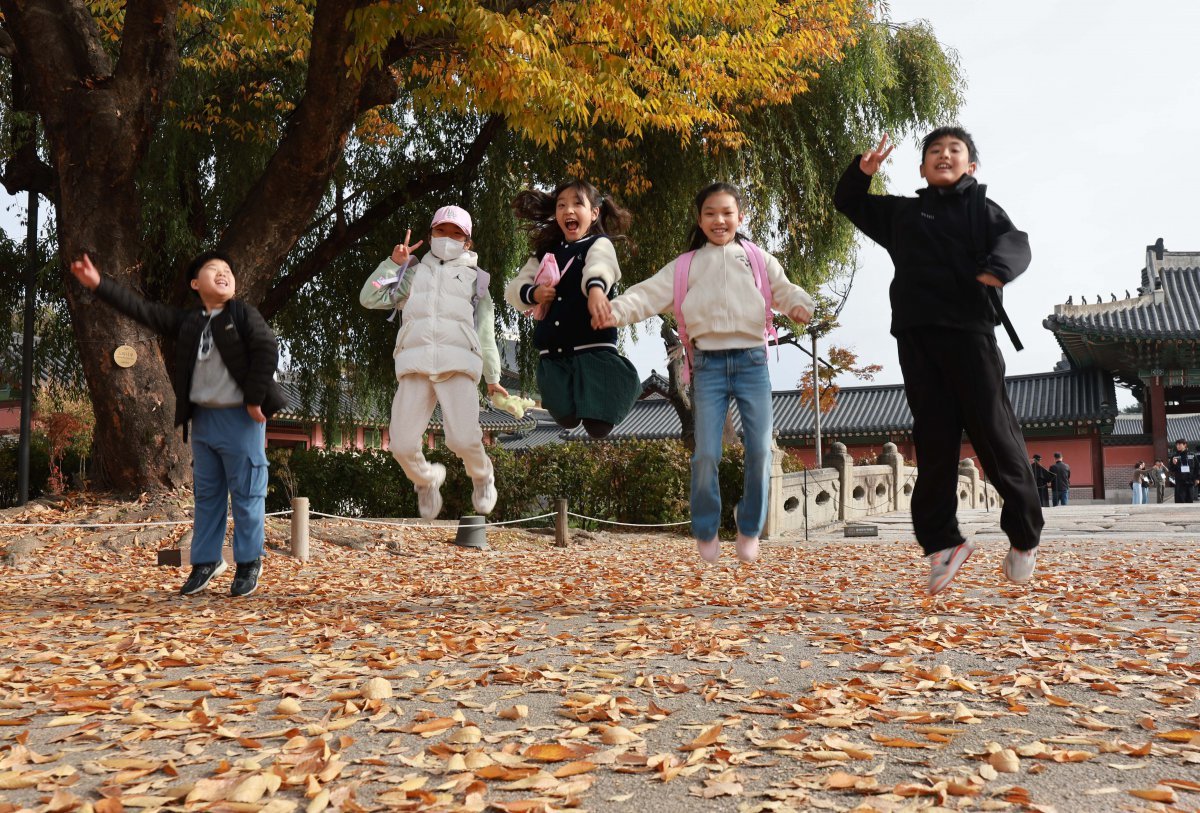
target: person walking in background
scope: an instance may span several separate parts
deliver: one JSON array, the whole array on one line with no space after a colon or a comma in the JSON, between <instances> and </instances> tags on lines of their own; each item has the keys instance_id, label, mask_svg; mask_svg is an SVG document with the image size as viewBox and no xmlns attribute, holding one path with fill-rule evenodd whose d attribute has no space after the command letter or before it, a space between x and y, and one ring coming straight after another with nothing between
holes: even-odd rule
<instances>
[{"instance_id":1,"label":"person walking in background","mask_svg":"<svg viewBox=\"0 0 1200 813\"><path fill-rule=\"evenodd\" d=\"M1039 500L1042 507L1050 507L1050 490L1053 478L1045 466L1042 465L1042 456L1034 453L1031 465L1039 496Z\"/></svg>"},{"instance_id":2,"label":"person walking in background","mask_svg":"<svg viewBox=\"0 0 1200 813\"><path fill-rule=\"evenodd\" d=\"M1146 504L1148 500L1149 479L1144 461L1138 461L1133 470L1133 477L1130 484L1132 493L1132 504L1136 505L1141 504Z\"/></svg>"},{"instance_id":3,"label":"person walking in background","mask_svg":"<svg viewBox=\"0 0 1200 813\"><path fill-rule=\"evenodd\" d=\"M1055 451L1054 456L1055 462L1050 466L1049 471L1053 477L1052 488L1052 505L1056 507L1060 505L1067 506L1069 502L1070 476L1070 466L1064 462L1062 453Z\"/></svg>"},{"instance_id":4,"label":"person walking in background","mask_svg":"<svg viewBox=\"0 0 1200 813\"><path fill-rule=\"evenodd\" d=\"M1169 474L1162 460L1156 460L1154 465L1149 472L1149 477L1151 485L1155 490L1158 504L1162 504L1165 499L1165 489L1169 478Z\"/></svg>"},{"instance_id":5,"label":"person walking in background","mask_svg":"<svg viewBox=\"0 0 1200 813\"><path fill-rule=\"evenodd\" d=\"M1175 484L1175 503L1193 503L1193 487L1195 480L1196 455L1188 452L1188 443L1182 438L1176 441L1176 454L1171 458L1170 471Z\"/></svg>"}]
</instances>

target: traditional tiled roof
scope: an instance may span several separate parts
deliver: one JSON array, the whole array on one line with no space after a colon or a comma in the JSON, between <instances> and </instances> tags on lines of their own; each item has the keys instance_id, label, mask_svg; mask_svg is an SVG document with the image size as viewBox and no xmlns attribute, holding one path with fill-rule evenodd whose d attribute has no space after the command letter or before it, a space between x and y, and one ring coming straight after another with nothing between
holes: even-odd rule
<instances>
[{"instance_id":1,"label":"traditional tiled roof","mask_svg":"<svg viewBox=\"0 0 1200 813\"><path fill-rule=\"evenodd\" d=\"M1116 414L1114 385L1111 378L1097 370L1068 370L1006 378L1006 388L1020 422L1024 428L1043 428L1084 425L1111 425ZM912 418L901 384L841 388L835 406L821 415L822 434L832 439L911 433ZM611 440L638 438L649 439L679 437L681 429L677 414L668 401L655 399L636 402L628 417L608 435ZM814 434L815 418L811 403L797 390L772 393L776 432L782 440L808 438ZM582 428L576 428L565 435L566 440L589 440ZM740 417L735 406L733 410L734 427L740 432Z\"/></svg>"},{"instance_id":2,"label":"traditional tiled roof","mask_svg":"<svg viewBox=\"0 0 1200 813\"><path fill-rule=\"evenodd\" d=\"M1167 416L1167 426L1166 435L1170 444L1180 438L1186 439L1193 448L1200 439L1200 415L1182 415L1178 416ZM1144 435L1143 417L1139 414L1119 415L1116 419L1112 435L1118 436Z\"/></svg>"},{"instance_id":3,"label":"traditional tiled roof","mask_svg":"<svg viewBox=\"0 0 1200 813\"><path fill-rule=\"evenodd\" d=\"M1200 339L1200 253L1164 252L1164 257L1156 258L1151 250L1148 267L1142 270L1142 284L1137 295L1105 302L1056 305L1053 314L1044 321L1044 326L1057 334L1061 332L1080 333L1093 336L1132 339Z\"/></svg>"},{"instance_id":4,"label":"traditional tiled roof","mask_svg":"<svg viewBox=\"0 0 1200 813\"><path fill-rule=\"evenodd\" d=\"M527 414L534 417L533 424L515 432L498 435L496 439L501 446L510 451L518 452L549 444L561 443L566 431L549 417L548 413L542 410L532 410Z\"/></svg>"}]
</instances>

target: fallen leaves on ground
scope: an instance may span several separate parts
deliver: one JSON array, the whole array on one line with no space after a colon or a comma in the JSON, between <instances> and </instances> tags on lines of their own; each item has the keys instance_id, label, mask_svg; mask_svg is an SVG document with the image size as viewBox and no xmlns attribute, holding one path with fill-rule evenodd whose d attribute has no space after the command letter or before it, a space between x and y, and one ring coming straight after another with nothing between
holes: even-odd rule
<instances>
[{"instance_id":1,"label":"fallen leaves on ground","mask_svg":"<svg viewBox=\"0 0 1200 813\"><path fill-rule=\"evenodd\" d=\"M884 541L840 547L836 558L817 545L768 544L758 565L701 567L687 540L676 536L598 534L565 550L550 547L550 538L509 528L490 529L491 553L452 547L453 528L404 528L313 522L312 562L286 557L288 523L270 519L263 587L251 599L231 600L225 579L197 598L177 597L182 571L155 566L155 551L184 537L186 527L116 532L107 528L0 529L0 550L8 555L0 601L0 812L91 813L202 809L228 813L622 810L634 798L644 808L738 810L1005 810L1195 809L1200 801L1200 667L1195 654L1200 607L1195 543L1159 542L1136 551L1090 538L1046 547L1030 588L999 581L1000 545L975 556L946 597L920 596L921 562L911 545ZM123 503L68 502L2 514L6 521L113 522L178 517L187 503L181 498Z\"/></svg>"}]
</instances>

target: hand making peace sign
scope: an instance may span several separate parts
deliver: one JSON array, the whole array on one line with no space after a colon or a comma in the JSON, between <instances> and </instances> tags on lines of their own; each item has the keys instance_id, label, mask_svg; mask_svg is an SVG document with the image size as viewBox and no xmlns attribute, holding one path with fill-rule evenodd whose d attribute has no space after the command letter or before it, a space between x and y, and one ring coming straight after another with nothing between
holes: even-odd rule
<instances>
[{"instance_id":1,"label":"hand making peace sign","mask_svg":"<svg viewBox=\"0 0 1200 813\"><path fill-rule=\"evenodd\" d=\"M419 240L416 244L410 245L409 242L411 238L411 228L406 231L404 243L400 245L396 245L393 250L391 256L391 260L398 265L402 267L406 266L414 251L423 244L423 240Z\"/></svg>"},{"instance_id":2,"label":"hand making peace sign","mask_svg":"<svg viewBox=\"0 0 1200 813\"><path fill-rule=\"evenodd\" d=\"M889 144L889 136L885 133L882 137L877 148L875 150L864 152L860 159L860 168L866 175L873 176L877 172L882 164L891 153L894 148L894 144Z\"/></svg>"}]
</instances>

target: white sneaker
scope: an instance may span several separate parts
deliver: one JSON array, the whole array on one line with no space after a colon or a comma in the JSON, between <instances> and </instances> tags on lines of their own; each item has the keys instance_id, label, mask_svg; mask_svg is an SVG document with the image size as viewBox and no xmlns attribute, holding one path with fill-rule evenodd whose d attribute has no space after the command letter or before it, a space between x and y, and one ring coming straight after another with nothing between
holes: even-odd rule
<instances>
[{"instance_id":1,"label":"white sneaker","mask_svg":"<svg viewBox=\"0 0 1200 813\"><path fill-rule=\"evenodd\" d=\"M445 466L439 463L431 464L432 478L429 483L423 486L414 486L418 499L418 507L420 516L425 519L435 519L442 509L443 501L440 493L440 489L444 482L447 474Z\"/></svg>"},{"instance_id":2,"label":"white sneaker","mask_svg":"<svg viewBox=\"0 0 1200 813\"><path fill-rule=\"evenodd\" d=\"M696 542L697 549L702 559L707 562L714 563L718 561L720 554L720 544L718 536L708 541L697 539Z\"/></svg>"},{"instance_id":3,"label":"white sneaker","mask_svg":"<svg viewBox=\"0 0 1200 813\"><path fill-rule=\"evenodd\" d=\"M760 546L758 537L749 537L738 532L735 545L737 558L741 561L748 563L758 560Z\"/></svg>"},{"instance_id":4,"label":"white sneaker","mask_svg":"<svg viewBox=\"0 0 1200 813\"><path fill-rule=\"evenodd\" d=\"M975 550L974 546L967 540L958 546L940 551L925 557L931 566L928 587L928 595L934 595L947 588L961 567Z\"/></svg>"},{"instance_id":5,"label":"white sneaker","mask_svg":"<svg viewBox=\"0 0 1200 813\"><path fill-rule=\"evenodd\" d=\"M1011 582L1023 585L1031 580L1037 557L1037 548L1026 551L1022 551L1011 546L1009 551L1004 560L1002 569L1005 577Z\"/></svg>"},{"instance_id":6,"label":"white sneaker","mask_svg":"<svg viewBox=\"0 0 1200 813\"><path fill-rule=\"evenodd\" d=\"M494 471L481 481L473 481L472 503L477 513L485 516L493 510L497 501L497 491L495 485Z\"/></svg>"}]
</instances>

